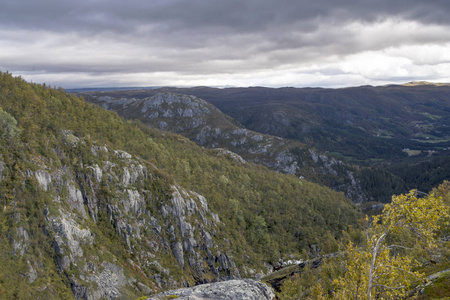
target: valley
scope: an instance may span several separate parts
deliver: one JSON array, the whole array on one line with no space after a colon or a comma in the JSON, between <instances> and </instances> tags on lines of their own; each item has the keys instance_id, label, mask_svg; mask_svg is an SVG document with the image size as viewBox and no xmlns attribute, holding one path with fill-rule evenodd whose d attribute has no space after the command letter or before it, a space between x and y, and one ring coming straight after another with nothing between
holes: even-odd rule
<instances>
[{"instance_id":1,"label":"valley","mask_svg":"<svg viewBox=\"0 0 450 300\"><path fill-rule=\"evenodd\" d=\"M209 293L223 297L259 297L288 299L296 293L322 294L335 283L325 279L322 286L311 286L304 282L319 282L326 272L332 272L335 279L346 280L342 262L352 250L353 242L364 250L366 227L370 220L361 209L373 206L373 215L393 188L404 188L397 176L413 162L428 175L421 178L409 171L410 182L426 182L434 192L426 197L436 202L435 206L419 204L432 213L418 214L419 219L426 215L443 224L427 235L436 248L423 257L423 248L416 249L414 259L419 258L428 275L437 274L448 264L448 228L445 219L450 193L448 182L439 185L432 183L446 177L448 160L444 150L435 148L436 154L404 156L401 160L384 160L370 166L356 165L354 160L338 159L329 152L301 141L250 130L206 101L191 95L151 90L154 95L126 98L118 92L106 92L98 97L90 92L83 96L95 105L63 90L27 82L8 73L0 73L0 254L0 298L11 299L43 298L48 299L162 299ZM307 271L280 277L274 281L277 286L276 294L260 280L288 261ZM400 243L418 243L408 231L389 238ZM354 195L368 197L348 199ZM342 295L348 292L340 287Z\"/></svg>"},{"instance_id":2,"label":"valley","mask_svg":"<svg viewBox=\"0 0 450 300\"><path fill-rule=\"evenodd\" d=\"M450 89L449 85L409 84L374 87L368 86L341 89L297 88L266 88L260 87L219 89L206 87L186 88L160 88L140 90L85 92L79 94L87 100L116 111L125 118L138 119L154 127L182 134L201 145L211 148L222 147L237 153L245 158L265 165L275 170L300 176L343 192L356 203L375 201L388 203L392 194L399 194L414 188L425 191L449 178L450 128ZM140 112L138 103L149 102L156 95L171 95L194 95L206 108L206 101L216 106L221 111L214 110L202 123L192 127L197 121L192 118L179 117L189 124L186 128L179 124L159 125L166 124L164 113L154 107L152 117ZM250 134L260 140L258 148L254 148L255 140L244 136ZM241 132L234 141L230 140L230 132ZM271 149L264 148L267 139L279 141L275 143L270 142ZM441 170L437 173L431 165L441 164ZM172 103L171 110L180 108Z\"/></svg>"},{"instance_id":3,"label":"valley","mask_svg":"<svg viewBox=\"0 0 450 300\"><path fill-rule=\"evenodd\" d=\"M450 1L242 1L162 0L92 1L22 1L0 0L0 300L401 300L450 300L450 17Z\"/></svg>"}]
</instances>

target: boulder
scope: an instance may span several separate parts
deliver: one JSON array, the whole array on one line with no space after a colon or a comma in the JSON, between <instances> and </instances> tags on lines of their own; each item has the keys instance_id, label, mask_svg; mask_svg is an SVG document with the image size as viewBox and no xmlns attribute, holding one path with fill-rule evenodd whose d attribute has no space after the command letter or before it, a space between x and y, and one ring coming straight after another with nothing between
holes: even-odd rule
<instances>
[{"instance_id":1,"label":"boulder","mask_svg":"<svg viewBox=\"0 0 450 300\"><path fill-rule=\"evenodd\" d=\"M240 280L232 280L220 282L203 284L192 287L168 291L152 296L146 300L158 300L175 298L179 300L204 300L208 299L223 300L271 300L276 298L272 289L264 283L250 279L242 279Z\"/></svg>"}]
</instances>

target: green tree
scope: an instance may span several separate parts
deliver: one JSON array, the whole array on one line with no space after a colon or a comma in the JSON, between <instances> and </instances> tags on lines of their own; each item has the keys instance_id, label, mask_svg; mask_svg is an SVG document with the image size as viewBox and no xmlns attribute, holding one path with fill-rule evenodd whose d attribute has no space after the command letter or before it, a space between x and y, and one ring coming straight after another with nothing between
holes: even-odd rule
<instances>
[{"instance_id":1,"label":"green tree","mask_svg":"<svg viewBox=\"0 0 450 300\"><path fill-rule=\"evenodd\" d=\"M409 232L415 237L415 249L429 249L436 246L436 234L443 219L448 223L449 214L448 209L441 197L437 197L433 194L418 198L418 192L413 190L405 195L393 196L392 203L386 204L381 215L374 216L372 220L366 219L369 225L366 230L366 246L358 247L351 243L346 246L346 260L347 270L344 275L334 281L337 299L391 299L405 296L410 289L413 282L423 279L423 275L413 270L420 264L411 254L413 249L401 244L395 244L391 238L394 234Z\"/></svg>"},{"instance_id":2,"label":"green tree","mask_svg":"<svg viewBox=\"0 0 450 300\"><path fill-rule=\"evenodd\" d=\"M14 139L20 132L19 128L17 127L17 123L16 119L7 112L3 111L0 107L0 135L2 139Z\"/></svg>"}]
</instances>

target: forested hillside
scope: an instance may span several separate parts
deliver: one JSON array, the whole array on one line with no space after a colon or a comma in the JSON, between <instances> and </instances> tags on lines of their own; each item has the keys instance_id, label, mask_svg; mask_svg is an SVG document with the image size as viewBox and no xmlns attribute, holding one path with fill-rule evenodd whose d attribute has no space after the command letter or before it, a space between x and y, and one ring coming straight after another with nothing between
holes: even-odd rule
<instances>
[{"instance_id":1,"label":"forested hillside","mask_svg":"<svg viewBox=\"0 0 450 300\"><path fill-rule=\"evenodd\" d=\"M87 101L115 111L121 116L127 119L138 120L154 128L181 134L200 145L209 148L216 149L220 155L234 156L238 160L251 161L266 166L271 169L287 174L292 174L331 188L336 191L342 192L354 202L359 203L372 200L372 196L362 190L356 167L352 165L331 157L309 146L294 140L290 140L245 129L238 123L209 103L194 96L170 93L162 93L142 99L121 97L120 91L116 97L103 95L103 93L90 93L82 94Z\"/></svg>"},{"instance_id":2,"label":"forested hillside","mask_svg":"<svg viewBox=\"0 0 450 300\"><path fill-rule=\"evenodd\" d=\"M355 174L361 185L363 193L369 195L374 201L385 202L390 201L390 195L406 192L414 188L427 191L432 187L450 177L450 169L443 166L436 172L432 166L444 161L450 156L450 85L432 85L423 83L402 86L396 85L374 87L366 86L338 89L306 88L268 88L260 87L216 89L207 87L185 88L165 88L146 90L114 91L104 91L97 93L87 93L106 97L143 99L162 92L170 92L196 96L209 102L250 130L261 133L299 141L321 153L333 158L358 165L362 171Z\"/></svg>"},{"instance_id":3,"label":"forested hillside","mask_svg":"<svg viewBox=\"0 0 450 300\"><path fill-rule=\"evenodd\" d=\"M126 121L114 113L87 103L79 98L42 85L28 83L7 73L0 73L0 252L0 298L93 299L122 297L132 298L179 286L220 279L253 276L259 272L267 272L266 265L288 257L312 256L333 251L335 242L350 225L354 225L361 215L342 194L297 178L272 172L263 167L250 163L244 164L199 147L183 137L147 127L138 122Z\"/></svg>"}]
</instances>

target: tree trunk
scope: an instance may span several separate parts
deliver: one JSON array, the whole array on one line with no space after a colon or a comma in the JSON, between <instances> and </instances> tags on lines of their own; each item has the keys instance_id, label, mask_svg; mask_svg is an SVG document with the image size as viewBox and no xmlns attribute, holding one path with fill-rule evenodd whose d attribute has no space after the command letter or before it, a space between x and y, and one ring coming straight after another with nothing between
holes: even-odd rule
<instances>
[{"instance_id":1,"label":"tree trunk","mask_svg":"<svg viewBox=\"0 0 450 300\"><path fill-rule=\"evenodd\" d=\"M371 291L373 287L373 282L374 278L373 277L375 270L375 266L378 253L380 247L387 233L383 233L377 240L374 246L372 253L372 260L369 272L368 284L367 293L367 300L371 300Z\"/></svg>"}]
</instances>

